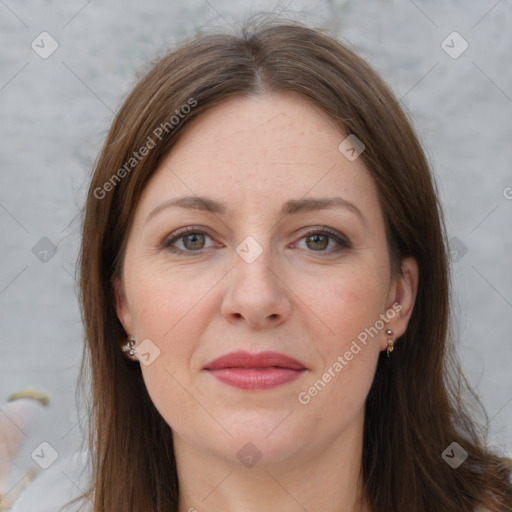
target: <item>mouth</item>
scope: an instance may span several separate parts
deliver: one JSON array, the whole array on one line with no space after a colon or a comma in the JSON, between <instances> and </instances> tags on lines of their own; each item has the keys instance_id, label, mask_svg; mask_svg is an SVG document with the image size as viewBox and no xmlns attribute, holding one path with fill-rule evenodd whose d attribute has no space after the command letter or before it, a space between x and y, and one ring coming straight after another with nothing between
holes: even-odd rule
<instances>
[{"instance_id":1,"label":"mouth","mask_svg":"<svg viewBox=\"0 0 512 512\"><path fill-rule=\"evenodd\" d=\"M256 354L251 354L247 352L234 352L221 357L207 364L204 369L221 382L230 386L246 390L259 390L270 389L293 381L300 377L307 369L301 362L287 355L274 352L263 352Z\"/></svg>"}]
</instances>

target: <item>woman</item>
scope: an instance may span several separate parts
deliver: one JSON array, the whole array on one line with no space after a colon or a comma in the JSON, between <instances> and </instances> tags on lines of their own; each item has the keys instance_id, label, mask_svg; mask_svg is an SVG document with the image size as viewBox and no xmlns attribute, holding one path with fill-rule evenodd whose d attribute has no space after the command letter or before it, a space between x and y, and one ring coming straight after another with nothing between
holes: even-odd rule
<instances>
[{"instance_id":1,"label":"woman","mask_svg":"<svg viewBox=\"0 0 512 512\"><path fill-rule=\"evenodd\" d=\"M293 22L252 20L237 34L201 34L157 61L124 102L114 122L96 166L86 203L80 259L82 308L87 342L84 375L90 367L93 396L91 407L92 484L86 495L98 511L155 511L280 510L383 512L388 511L511 511L510 461L491 452L461 397L462 376L449 330L449 277L444 220L425 155L396 99L367 63L327 34Z\"/></svg>"}]
</instances>

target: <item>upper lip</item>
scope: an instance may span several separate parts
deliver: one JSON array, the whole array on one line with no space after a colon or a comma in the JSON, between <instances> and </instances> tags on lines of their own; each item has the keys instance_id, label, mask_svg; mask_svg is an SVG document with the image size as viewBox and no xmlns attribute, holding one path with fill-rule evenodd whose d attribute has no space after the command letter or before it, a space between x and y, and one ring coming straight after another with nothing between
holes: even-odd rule
<instances>
[{"instance_id":1,"label":"upper lip","mask_svg":"<svg viewBox=\"0 0 512 512\"><path fill-rule=\"evenodd\" d=\"M216 370L228 368L265 368L276 367L297 370L307 369L301 362L291 357L284 354L269 351L253 354L243 351L239 351L226 354L212 361L204 367L208 370Z\"/></svg>"}]
</instances>

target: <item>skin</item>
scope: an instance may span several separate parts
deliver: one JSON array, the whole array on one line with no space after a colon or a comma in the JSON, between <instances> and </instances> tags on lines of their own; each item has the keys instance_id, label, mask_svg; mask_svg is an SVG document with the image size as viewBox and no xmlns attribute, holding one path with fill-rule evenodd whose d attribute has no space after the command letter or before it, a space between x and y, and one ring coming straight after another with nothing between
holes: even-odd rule
<instances>
[{"instance_id":1,"label":"skin","mask_svg":"<svg viewBox=\"0 0 512 512\"><path fill-rule=\"evenodd\" d=\"M369 512L368 504L356 505L361 463L364 403L374 377L379 353L387 348L386 329L391 329L395 340L405 332L416 298L418 271L415 259L405 259L402 274L391 276L383 216L374 182L360 157L350 162L337 148L345 136L326 114L296 95L267 95L227 100L196 118L150 180L140 199L128 240L121 281L116 284L116 312L126 331L138 341L150 339L161 353L148 366L141 364L144 380L153 402L172 429L180 484L180 511L260 511L270 507L278 511ZM281 352L300 360L308 369L296 380L267 391L246 391L227 386L202 369L215 358L236 350ZM298 402L298 394L309 389L365 329L374 324L396 302L403 307L330 381L307 405ZM341 196L360 208L365 221L343 206L282 216L278 212L287 199ZM185 195L206 196L226 204L225 215L170 206L146 221L149 214L159 203ZM208 234L175 240L173 246L189 254L174 254L160 244L185 225L200 228ZM250 264L235 251L248 235L254 238L264 251ZM262 455L256 465L246 468L236 453L250 441ZM350 240L351 248L340 246L335 239L304 234L310 228L320 232L327 226Z\"/></svg>"}]
</instances>

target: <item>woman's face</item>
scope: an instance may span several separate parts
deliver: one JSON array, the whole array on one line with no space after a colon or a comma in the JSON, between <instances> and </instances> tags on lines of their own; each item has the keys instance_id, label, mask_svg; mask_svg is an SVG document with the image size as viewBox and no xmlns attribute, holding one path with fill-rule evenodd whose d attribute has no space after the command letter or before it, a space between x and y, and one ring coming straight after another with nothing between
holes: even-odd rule
<instances>
[{"instance_id":1,"label":"woman's face","mask_svg":"<svg viewBox=\"0 0 512 512\"><path fill-rule=\"evenodd\" d=\"M141 343L140 362L146 387L157 409L173 430L175 443L227 461L247 465L247 455L263 466L285 461L301 461L337 443L351 442L362 432L364 403L373 379L379 353L387 348L387 339L403 335L413 307L418 272L414 260L405 260L406 272L400 276L391 276L383 215L378 202L377 189L361 158L349 159L338 147L346 137L323 112L297 96L266 95L228 100L196 118L158 169L144 190L136 211L124 258L122 284L116 289L117 311L127 333ZM297 360L294 366L278 355L245 360L237 357L216 365L210 363L224 355L242 351L252 355L271 351ZM180 205L161 205L180 199Z\"/></svg>"}]
</instances>

